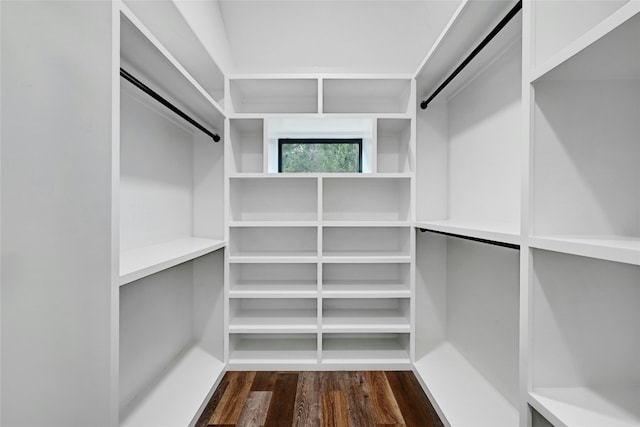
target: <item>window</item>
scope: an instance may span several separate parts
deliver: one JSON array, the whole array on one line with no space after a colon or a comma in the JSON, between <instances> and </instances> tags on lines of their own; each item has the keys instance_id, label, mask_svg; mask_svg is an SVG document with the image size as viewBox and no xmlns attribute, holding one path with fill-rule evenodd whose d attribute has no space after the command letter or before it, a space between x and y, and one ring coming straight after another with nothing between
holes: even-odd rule
<instances>
[{"instance_id":1,"label":"window","mask_svg":"<svg viewBox=\"0 0 640 427\"><path fill-rule=\"evenodd\" d=\"M278 172L287 172L291 173L302 172L325 172L348 173L362 173L362 139L296 139L280 138L278 142Z\"/></svg>"}]
</instances>

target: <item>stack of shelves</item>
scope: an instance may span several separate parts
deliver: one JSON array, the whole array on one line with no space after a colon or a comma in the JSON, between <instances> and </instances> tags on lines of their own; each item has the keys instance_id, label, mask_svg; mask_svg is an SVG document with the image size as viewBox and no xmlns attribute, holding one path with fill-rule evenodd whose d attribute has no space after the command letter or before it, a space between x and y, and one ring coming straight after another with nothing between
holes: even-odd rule
<instances>
[{"instance_id":1,"label":"stack of shelves","mask_svg":"<svg viewBox=\"0 0 640 427\"><path fill-rule=\"evenodd\" d=\"M417 110L416 226L435 232L417 234L415 299L424 309L416 313L416 349L415 370L442 417L451 425L607 426L640 424L640 406L637 399L640 372L634 358L640 348L636 331L639 320L636 308L640 300L640 230L637 216L640 149L637 143L640 132L640 57L634 49L640 39L640 3L636 1L524 2L524 11L511 21L424 111ZM475 44L476 40L513 6L513 2L468 2L463 2L415 77L419 95L427 97Z\"/></svg>"},{"instance_id":2,"label":"stack of shelves","mask_svg":"<svg viewBox=\"0 0 640 427\"><path fill-rule=\"evenodd\" d=\"M637 331L640 320L636 308L640 302L640 224L637 219L640 147L638 143L640 100L640 58L635 47L640 39L640 2L583 2L579 16L566 3L551 7L547 3L536 4L532 14L535 44L534 61L529 76L532 98L532 158L533 216L530 243L532 257L531 298L531 377L528 383L528 404L553 425L640 425L640 406L638 399L640 372L635 359L640 347ZM562 32L548 22L568 23Z\"/></svg>"},{"instance_id":3,"label":"stack of shelves","mask_svg":"<svg viewBox=\"0 0 640 427\"><path fill-rule=\"evenodd\" d=\"M225 365L222 351L224 314L222 304L224 259L220 250L224 246L223 167L223 144L216 143L122 78L120 82L120 115L119 162L116 166L116 204L119 208L119 228L114 239L120 246L119 272L115 286L119 288L119 328L115 342L119 343L119 417L121 426L172 425L189 425L211 393ZM224 114L211 93L202 88L183 66L141 21L125 5L120 5L120 66L159 94L209 128L219 132L223 130ZM219 83L211 82L211 87L223 88L222 76L216 66Z\"/></svg>"},{"instance_id":4,"label":"stack of shelves","mask_svg":"<svg viewBox=\"0 0 640 427\"><path fill-rule=\"evenodd\" d=\"M478 55L429 104L425 110L417 109L416 227L430 231L416 235L416 304L422 308L416 312L415 360L414 370L442 418L452 425L497 426L519 426L520 378L519 364L520 278L521 209L522 97L522 14L518 13ZM513 2L467 2L462 3L416 75L418 94L426 99L513 6Z\"/></svg>"},{"instance_id":5,"label":"stack of shelves","mask_svg":"<svg viewBox=\"0 0 640 427\"><path fill-rule=\"evenodd\" d=\"M413 256L412 209L411 200L413 168L413 115L409 107L413 100L413 83L410 78L393 76L375 78L286 76L282 78L263 76L235 76L228 79L229 101L227 180L229 199L228 223L229 227L228 277L229 321L227 329L230 366L303 365L328 368L364 363L370 366L408 366L410 361L411 309ZM297 120L340 124L342 119L369 120L372 139L367 160L371 165L367 174L272 173L268 128L272 120Z\"/></svg>"}]
</instances>

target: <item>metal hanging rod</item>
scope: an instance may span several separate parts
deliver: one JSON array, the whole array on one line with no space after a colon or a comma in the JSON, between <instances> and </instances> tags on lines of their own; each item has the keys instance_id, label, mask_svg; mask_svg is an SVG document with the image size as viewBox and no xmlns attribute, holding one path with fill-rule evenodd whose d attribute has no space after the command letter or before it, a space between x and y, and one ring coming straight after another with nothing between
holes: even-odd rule
<instances>
[{"instance_id":1,"label":"metal hanging rod","mask_svg":"<svg viewBox=\"0 0 640 427\"><path fill-rule=\"evenodd\" d=\"M430 102L455 78L473 59L508 23L522 8L522 0L519 0L507 14L480 43L464 60L447 78L427 99L422 101L420 104L421 109L426 109Z\"/></svg>"},{"instance_id":2,"label":"metal hanging rod","mask_svg":"<svg viewBox=\"0 0 640 427\"><path fill-rule=\"evenodd\" d=\"M422 232L428 232L441 235L479 242L517 250L521 249L519 245L491 240L467 236L451 233L434 230L422 228L418 228Z\"/></svg>"},{"instance_id":3,"label":"metal hanging rod","mask_svg":"<svg viewBox=\"0 0 640 427\"><path fill-rule=\"evenodd\" d=\"M170 110L212 138L214 142L220 142L220 136L210 131L167 100L156 92L154 91L128 72L122 68L120 68L120 76L124 78L128 81L153 98L162 104Z\"/></svg>"}]
</instances>

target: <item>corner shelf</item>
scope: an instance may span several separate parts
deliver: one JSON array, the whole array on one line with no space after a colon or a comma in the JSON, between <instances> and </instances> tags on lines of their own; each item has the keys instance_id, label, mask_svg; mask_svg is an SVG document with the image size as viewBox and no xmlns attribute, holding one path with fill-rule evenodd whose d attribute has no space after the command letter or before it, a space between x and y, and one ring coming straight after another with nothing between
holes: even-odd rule
<instances>
[{"instance_id":1,"label":"corner shelf","mask_svg":"<svg viewBox=\"0 0 640 427\"><path fill-rule=\"evenodd\" d=\"M211 239L207 239L191 237L185 238L140 248L131 249L122 253L120 257L120 276L119 285L121 286L139 279L201 256L225 247L227 242Z\"/></svg>"}]
</instances>

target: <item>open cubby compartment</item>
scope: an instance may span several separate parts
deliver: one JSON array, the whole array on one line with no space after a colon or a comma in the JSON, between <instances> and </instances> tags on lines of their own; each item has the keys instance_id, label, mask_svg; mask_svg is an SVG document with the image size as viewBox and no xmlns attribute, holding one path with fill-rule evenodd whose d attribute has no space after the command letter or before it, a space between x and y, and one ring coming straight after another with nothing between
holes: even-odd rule
<instances>
[{"instance_id":1,"label":"open cubby compartment","mask_svg":"<svg viewBox=\"0 0 640 427\"><path fill-rule=\"evenodd\" d=\"M257 369L266 365L279 364L283 365L283 369L294 364L316 364L318 360L318 343L317 334L309 333L305 334L297 333L268 333L262 334L230 334L229 341L229 366L234 367L245 364L255 364Z\"/></svg>"},{"instance_id":2,"label":"open cubby compartment","mask_svg":"<svg viewBox=\"0 0 640 427\"><path fill-rule=\"evenodd\" d=\"M279 296L295 295L303 293L312 295L316 294L318 287L318 268L316 263L294 263L290 264L282 263L234 263L229 265L230 296L234 297L249 294Z\"/></svg>"},{"instance_id":3,"label":"open cubby compartment","mask_svg":"<svg viewBox=\"0 0 640 427\"><path fill-rule=\"evenodd\" d=\"M535 65L540 66L561 52L594 27L598 26L601 22L617 12L624 6L633 7L633 1L625 0L556 0L548 1L532 2L532 18L533 26L532 30L535 41L533 55Z\"/></svg>"},{"instance_id":4,"label":"open cubby compartment","mask_svg":"<svg viewBox=\"0 0 640 427\"><path fill-rule=\"evenodd\" d=\"M534 84L534 201L534 235L545 239L545 245L563 244L563 251L620 261L640 264L640 222L638 218L640 207L640 145L637 140L640 133L640 58L635 47L640 37L640 13L636 15L537 80Z\"/></svg>"},{"instance_id":5,"label":"open cubby compartment","mask_svg":"<svg viewBox=\"0 0 640 427\"><path fill-rule=\"evenodd\" d=\"M460 227L475 230L519 235L521 195L522 119L522 59L521 16L516 16L500 33L449 86L432 101L426 110L418 110L416 118L418 140L416 144L418 167L416 173L416 220L436 223L441 226Z\"/></svg>"},{"instance_id":6,"label":"open cubby compartment","mask_svg":"<svg viewBox=\"0 0 640 427\"><path fill-rule=\"evenodd\" d=\"M412 171L414 156L412 140L412 123L410 119L377 119L377 173L408 173Z\"/></svg>"},{"instance_id":7,"label":"open cubby compartment","mask_svg":"<svg viewBox=\"0 0 640 427\"><path fill-rule=\"evenodd\" d=\"M196 8L186 3L166 2L126 1L126 7L130 8L158 40L171 54L202 87L210 97L222 107L224 95L224 76L222 71L214 60L216 53L211 51L196 34L193 28L187 21L188 17L198 13Z\"/></svg>"},{"instance_id":8,"label":"open cubby compartment","mask_svg":"<svg viewBox=\"0 0 640 427\"><path fill-rule=\"evenodd\" d=\"M410 258L410 239L412 227L336 227L324 226L322 230L323 234L323 257L405 257Z\"/></svg>"},{"instance_id":9,"label":"open cubby compartment","mask_svg":"<svg viewBox=\"0 0 640 427\"><path fill-rule=\"evenodd\" d=\"M533 408L530 406L528 406L528 410L530 411L531 417L531 427L555 427L548 420L537 411Z\"/></svg>"},{"instance_id":10,"label":"open cubby compartment","mask_svg":"<svg viewBox=\"0 0 640 427\"><path fill-rule=\"evenodd\" d=\"M223 193L224 180L223 176L224 148L222 143L215 144L208 136L179 122L153 100L127 82L123 82L121 87L120 108L120 164L119 179L120 269L121 281L125 283L198 256L220 247L224 238L224 204L220 203Z\"/></svg>"},{"instance_id":11,"label":"open cubby compartment","mask_svg":"<svg viewBox=\"0 0 640 427\"><path fill-rule=\"evenodd\" d=\"M408 298L328 298L324 297L322 307L322 332L391 332L395 333L410 332L410 302Z\"/></svg>"},{"instance_id":12,"label":"open cubby compartment","mask_svg":"<svg viewBox=\"0 0 640 427\"><path fill-rule=\"evenodd\" d=\"M366 366L370 364L397 364L399 369L410 363L410 341L408 333L322 333L322 364L358 364L358 366Z\"/></svg>"},{"instance_id":13,"label":"open cubby compartment","mask_svg":"<svg viewBox=\"0 0 640 427\"><path fill-rule=\"evenodd\" d=\"M279 177L232 178L230 184L230 218L232 222L253 221L316 221L318 217L318 182L316 177L291 177L277 176Z\"/></svg>"},{"instance_id":14,"label":"open cubby compartment","mask_svg":"<svg viewBox=\"0 0 640 427\"><path fill-rule=\"evenodd\" d=\"M264 121L261 119L229 119L229 130L227 139L229 143L230 150L229 173L260 173L264 171Z\"/></svg>"},{"instance_id":15,"label":"open cubby compartment","mask_svg":"<svg viewBox=\"0 0 640 427\"><path fill-rule=\"evenodd\" d=\"M176 59L145 26L126 6L122 6L120 17L120 66L153 90L202 124L211 131L221 135L224 130L224 115L220 107L198 82L192 77ZM180 123L187 128L192 126L176 116L173 120ZM165 107L158 103L156 109L165 111ZM221 94L216 89L216 95L219 101ZM123 85L129 85L127 81L121 80Z\"/></svg>"},{"instance_id":16,"label":"open cubby compartment","mask_svg":"<svg viewBox=\"0 0 640 427\"><path fill-rule=\"evenodd\" d=\"M359 297L363 295L398 296L409 297L411 290L410 263L337 263L333 264L324 262L322 266L322 291L324 296Z\"/></svg>"},{"instance_id":17,"label":"open cubby compartment","mask_svg":"<svg viewBox=\"0 0 640 427\"><path fill-rule=\"evenodd\" d=\"M450 425L507 426L519 426L519 332L520 316L519 274L520 252L514 249L431 233L418 233L416 247L415 305L420 308L415 311L415 371L429 395L437 404ZM473 411L469 406L473 401Z\"/></svg>"},{"instance_id":18,"label":"open cubby compartment","mask_svg":"<svg viewBox=\"0 0 640 427\"><path fill-rule=\"evenodd\" d=\"M323 221L409 221L411 201L410 195L411 181L409 177L384 177L365 176L349 178L333 178L327 177L323 178Z\"/></svg>"},{"instance_id":19,"label":"open cubby compartment","mask_svg":"<svg viewBox=\"0 0 640 427\"><path fill-rule=\"evenodd\" d=\"M317 240L317 227L231 227L230 232L229 253L231 257L313 257L318 255Z\"/></svg>"},{"instance_id":20,"label":"open cubby compartment","mask_svg":"<svg viewBox=\"0 0 640 427\"><path fill-rule=\"evenodd\" d=\"M277 298L273 299L255 298L238 298L229 300L229 331L233 333L243 332L248 333L273 332L291 333L296 332L315 332L318 328L317 298Z\"/></svg>"},{"instance_id":21,"label":"open cubby compartment","mask_svg":"<svg viewBox=\"0 0 640 427\"><path fill-rule=\"evenodd\" d=\"M215 252L120 287L119 320L119 389L120 426L158 425L190 425L204 402L208 400L224 367L223 343L224 339L223 274L223 252Z\"/></svg>"},{"instance_id":22,"label":"open cubby compartment","mask_svg":"<svg viewBox=\"0 0 640 427\"><path fill-rule=\"evenodd\" d=\"M251 78L231 77L230 82L230 112L235 113L318 113L318 80L314 78Z\"/></svg>"},{"instance_id":23,"label":"open cubby compartment","mask_svg":"<svg viewBox=\"0 0 640 427\"><path fill-rule=\"evenodd\" d=\"M345 79L335 78L324 78L323 83L323 113L407 113L410 105L413 106L412 98L412 79L408 78L349 78Z\"/></svg>"},{"instance_id":24,"label":"open cubby compartment","mask_svg":"<svg viewBox=\"0 0 640 427\"><path fill-rule=\"evenodd\" d=\"M640 310L640 267L632 265L534 249L533 260L531 334L531 356L532 384L529 399L532 406L555 425L640 425L640 365L637 360L640 349Z\"/></svg>"}]
</instances>

